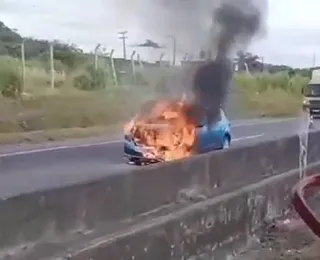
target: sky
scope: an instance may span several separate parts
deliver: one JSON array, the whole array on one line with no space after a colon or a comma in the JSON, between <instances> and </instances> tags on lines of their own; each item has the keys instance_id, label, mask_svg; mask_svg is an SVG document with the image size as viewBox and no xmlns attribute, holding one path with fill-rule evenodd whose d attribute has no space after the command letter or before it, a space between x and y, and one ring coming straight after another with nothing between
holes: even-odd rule
<instances>
[{"instance_id":1,"label":"sky","mask_svg":"<svg viewBox=\"0 0 320 260\"><path fill-rule=\"evenodd\" d=\"M21 35L51 40L56 39L70 43L74 43L87 51L93 50L96 44L100 43L109 51L114 48L116 56L122 56L122 47L121 42L118 38L117 32L124 30L128 31L128 56L135 49L144 60L157 60L161 53L165 51L165 59L172 59L172 43L167 34L177 33L178 54L181 56L192 49L201 35L190 34L186 27L196 30L198 27L188 23L187 19L181 19L175 23L161 27L160 21L156 19L157 15L162 15L159 8L149 5L153 0L57 0L53 1L45 0L0 0L0 20L10 27L17 29ZM320 65L320 17L319 13L320 7L320 1L314 0L269 0L266 32L252 42L247 50L264 57L265 62L276 64L283 64L298 67L312 66L314 54L317 61L315 65ZM140 43L149 38L169 47L165 50L156 50L130 47L131 44ZM201 28L206 28L206 15L201 21Z\"/></svg>"}]
</instances>

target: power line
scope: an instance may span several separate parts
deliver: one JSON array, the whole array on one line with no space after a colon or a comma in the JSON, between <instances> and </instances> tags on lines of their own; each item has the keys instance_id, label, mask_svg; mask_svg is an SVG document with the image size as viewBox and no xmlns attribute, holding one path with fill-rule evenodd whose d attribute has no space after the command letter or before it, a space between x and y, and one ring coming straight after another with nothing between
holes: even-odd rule
<instances>
[{"instance_id":1,"label":"power line","mask_svg":"<svg viewBox=\"0 0 320 260\"><path fill-rule=\"evenodd\" d=\"M118 34L122 35L118 38L122 40L123 48L123 59L126 59L126 39L128 38L127 35L128 32L126 31L121 31L123 32L118 32Z\"/></svg>"}]
</instances>

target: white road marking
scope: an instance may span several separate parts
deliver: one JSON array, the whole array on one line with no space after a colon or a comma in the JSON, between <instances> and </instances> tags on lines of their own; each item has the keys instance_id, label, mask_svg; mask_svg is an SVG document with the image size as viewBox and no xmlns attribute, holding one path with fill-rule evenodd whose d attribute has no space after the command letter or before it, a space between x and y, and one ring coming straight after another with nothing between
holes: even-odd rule
<instances>
[{"instance_id":1,"label":"white road marking","mask_svg":"<svg viewBox=\"0 0 320 260\"><path fill-rule=\"evenodd\" d=\"M83 148L95 146L106 145L116 143L121 143L124 141L122 140L114 140L112 141L108 141L96 143L82 144L78 145L60 146L53 147L47 148L43 148L26 150L22 151L7 153L0 154L0 158L3 157L18 155L20 155L36 153L44 152L53 151L63 150L75 148Z\"/></svg>"},{"instance_id":2,"label":"white road marking","mask_svg":"<svg viewBox=\"0 0 320 260\"><path fill-rule=\"evenodd\" d=\"M121 143L124 141L122 140L111 140L113 141L109 141L94 143L83 144L75 145L55 146L47 148L32 149L14 152L4 153L0 154L0 158L12 156L25 155L35 153L63 150L75 148L81 148L97 146L112 144ZM293 118L288 118L290 119L282 119L268 120L265 122L263 121L259 122L243 123L235 124L233 125L231 121L231 128L238 127L257 125L265 124L269 124L282 122L289 121L293 120ZM252 136L242 137L240 138L234 139L231 141L239 141L247 139L251 139L260 137L263 135L254 135Z\"/></svg>"},{"instance_id":3,"label":"white road marking","mask_svg":"<svg viewBox=\"0 0 320 260\"><path fill-rule=\"evenodd\" d=\"M236 127L251 126L255 125L272 124L286 122L296 120L296 118L287 118L285 119L277 119L262 121L255 122L239 123L235 123L233 124L231 120L231 127Z\"/></svg>"},{"instance_id":4,"label":"white road marking","mask_svg":"<svg viewBox=\"0 0 320 260\"><path fill-rule=\"evenodd\" d=\"M232 139L232 142L235 142L245 140L258 138L264 136L264 134L257 134L259 135L254 135L242 137L238 138Z\"/></svg>"}]
</instances>

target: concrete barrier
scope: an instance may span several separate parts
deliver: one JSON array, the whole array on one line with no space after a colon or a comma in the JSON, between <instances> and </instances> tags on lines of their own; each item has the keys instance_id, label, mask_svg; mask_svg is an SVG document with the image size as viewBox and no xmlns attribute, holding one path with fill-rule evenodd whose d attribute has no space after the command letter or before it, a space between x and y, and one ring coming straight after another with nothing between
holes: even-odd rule
<instances>
[{"instance_id":1,"label":"concrete barrier","mask_svg":"<svg viewBox=\"0 0 320 260\"><path fill-rule=\"evenodd\" d=\"M145 221L122 231L97 238L74 248L67 253L62 253L58 257L67 257L71 260L85 260L89 259L98 260L116 260L121 259L125 260L134 259L144 260L157 259L177 260L184 259L197 259L201 260L216 259L230 259L242 250L244 250L254 242L255 235L260 232L261 228L265 227L276 219L287 215L291 206L291 189L298 180L299 172L295 170L268 178L240 189L209 199L191 205L181 210L175 211L173 215L167 215ZM320 170L320 164L316 164L311 170Z\"/></svg>"},{"instance_id":2,"label":"concrete barrier","mask_svg":"<svg viewBox=\"0 0 320 260\"><path fill-rule=\"evenodd\" d=\"M176 215L183 219L187 219L194 213L198 218L201 214L211 216L223 205L231 211L235 210L232 205L241 205L246 212L244 204L248 197L248 193L241 193L243 188L260 182L266 179L282 177L289 186L284 190L280 189L281 185L273 184L275 188L274 194L270 193L271 188L265 188L268 192L264 192L261 185L261 191L265 196L264 203L272 201L269 197L276 198L277 192L287 194L290 186L296 179L296 174L299 162L299 141L297 135L286 138L199 156L185 160L139 168L133 172L125 173L86 183L74 185L58 189L50 189L8 198L0 202L0 247L4 248L1 255L10 255L11 259L43 259L55 253L65 256L67 248L74 248L73 252L78 252L75 259L88 259L80 257L87 254L82 252L94 252L82 248L90 248L85 242L109 235L108 242L103 244L105 252L113 253L114 257L109 259L121 259L122 247L117 248L109 241L113 238L125 243L136 243L140 235L147 237L141 230L147 230L147 223L158 223L159 218L166 222L161 222L163 228L176 230L177 242L185 235L179 237L176 226L169 223L176 223L170 212L183 212ZM310 162L316 162L320 160L320 141L312 142L320 139L320 132L313 132L310 141ZM232 192L240 188L238 195L229 198L224 194ZM296 171L286 179L281 174L292 170ZM139 231L132 242L130 238L135 232L131 227ZM235 223L229 232L239 232ZM221 232L221 226L217 231L214 226L212 233ZM260 191L252 189L253 194ZM194 217L195 225L199 222ZM165 243L155 238L158 243ZM155 233L150 232L153 238ZM80 245L79 251L75 249Z\"/></svg>"},{"instance_id":3,"label":"concrete barrier","mask_svg":"<svg viewBox=\"0 0 320 260\"><path fill-rule=\"evenodd\" d=\"M313 131L311 131L308 136L308 154L307 159L308 163L313 163L319 161L320 151L320 146L319 131L315 130Z\"/></svg>"}]
</instances>

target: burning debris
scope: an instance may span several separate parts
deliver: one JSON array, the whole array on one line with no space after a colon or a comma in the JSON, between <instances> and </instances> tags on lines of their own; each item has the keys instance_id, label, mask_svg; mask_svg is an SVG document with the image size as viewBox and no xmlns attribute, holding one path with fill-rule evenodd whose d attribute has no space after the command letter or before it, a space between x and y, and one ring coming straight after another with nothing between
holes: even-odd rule
<instances>
[{"instance_id":1,"label":"burning debris","mask_svg":"<svg viewBox=\"0 0 320 260\"><path fill-rule=\"evenodd\" d=\"M256 6L252 0L242 0L234 1L230 0L220 1L219 5L214 5L217 1L174 0L170 1L159 0L152 3L157 7L157 15L153 17L164 17L162 21L155 21L153 31L160 32L171 32L172 27L178 31L172 33L177 35L178 42L180 31L184 37L179 42L192 42L191 47L201 48L205 39L210 39L206 44L208 51L216 55L214 60L206 60L198 64L191 83L181 87L181 93L192 93L186 98L179 100L170 98L156 102L150 109L145 109L148 113L140 113L130 124L126 125L125 132L134 138L135 142L144 147L148 156L160 158L166 161L190 156L196 142L196 135L197 119L202 119L205 115L208 120L208 124L214 123L217 119L218 114L226 99L233 72L230 56L239 46L243 47L248 44L258 31L262 22L262 10ZM208 10L212 10L211 14L211 23L209 32L203 29L203 18L208 14ZM152 25L152 21L148 21L148 26ZM163 16L161 14L161 7L164 11ZM150 8L147 13L152 13ZM162 30L158 29L161 24ZM146 29L150 31L151 27Z\"/></svg>"},{"instance_id":2,"label":"burning debris","mask_svg":"<svg viewBox=\"0 0 320 260\"><path fill-rule=\"evenodd\" d=\"M179 100L166 100L151 102L146 104L134 119L125 126L125 135L130 136L141 149L145 158L169 161L190 156L192 154L194 145L196 140L196 124L192 119L192 106L188 105L184 99Z\"/></svg>"}]
</instances>

